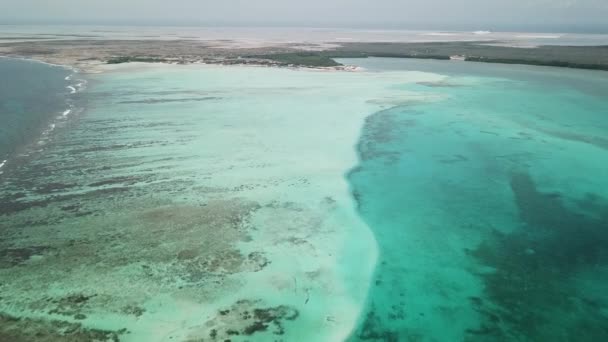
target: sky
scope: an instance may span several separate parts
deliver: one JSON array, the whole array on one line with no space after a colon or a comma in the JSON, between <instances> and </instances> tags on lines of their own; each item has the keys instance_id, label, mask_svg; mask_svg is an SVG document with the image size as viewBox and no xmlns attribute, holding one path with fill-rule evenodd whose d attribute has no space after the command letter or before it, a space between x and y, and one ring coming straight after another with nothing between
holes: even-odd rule
<instances>
[{"instance_id":1,"label":"sky","mask_svg":"<svg viewBox=\"0 0 608 342\"><path fill-rule=\"evenodd\" d=\"M0 0L0 24L30 24L34 23L75 24L167 25L189 25L256 26L290 26L372 28L435 29L472 30L555 31L565 32L586 31L608 32L608 0L296 0L93 0Z\"/></svg>"}]
</instances>

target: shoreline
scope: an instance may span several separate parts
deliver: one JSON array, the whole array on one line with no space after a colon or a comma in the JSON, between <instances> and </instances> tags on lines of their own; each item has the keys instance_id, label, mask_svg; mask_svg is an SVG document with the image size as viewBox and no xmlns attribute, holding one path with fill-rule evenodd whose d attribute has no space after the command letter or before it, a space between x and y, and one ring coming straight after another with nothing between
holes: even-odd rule
<instances>
[{"instance_id":1,"label":"shoreline","mask_svg":"<svg viewBox=\"0 0 608 342\"><path fill-rule=\"evenodd\" d=\"M54 67L58 67L66 69L72 71L75 73L81 72L76 67L70 64L62 64L49 62L41 58L38 58L30 56L16 56L4 55L0 55L0 59L8 59L25 61L30 62L39 63L47 65ZM66 81L70 79L65 79Z\"/></svg>"},{"instance_id":2,"label":"shoreline","mask_svg":"<svg viewBox=\"0 0 608 342\"><path fill-rule=\"evenodd\" d=\"M430 59L493 63L549 66L608 71L608 46L582 46L542 45L532 48L502 46L500 41L469 41L413 43L381 42L343 42L332 44L319 42L315 44L308 43L303 45L314 45L317 49L303 48L302 43L269 44L252 47L225 46L221 41L199 41L177 40L169 41L147 40L102 40L74 40L34 41L23 43L0 43L0 55L4 57L30 59L52 64L69 66L86 72L95 73L100 65L138 62L180 64L249 65L275 67L322 68L351 71L348 66L342 66L335 60L341 58L357 58L378 57Z\"/></svg>"},{"instance_id":3,"label":"shoreline","mask_svg":"<svg viewBox=\"0 0 608 342\"><path fill-rule=\"evenodd\" d=\"M108 66L125 64L138 65L136 64L149 65L158 65L167 66L171 65L180 66L194 66L198 65L202 66L206 65L211 66L222 66L231 67L229 66L251 67L255 68L264 67L277 68L295 70L326 71L339 71L356 72L363 71L363 68L352 65L343 65L327 67L315 66L305 66L287 65L263 63L242 63L206 62L197 61L187 62L165 61L152 62L150 61L138 61L138 60L121 63L107 63L93 62L84 64L82 63L77 63L67 60L61 63L53 62L49 62L45 57L19 56L10 56L0 55L0 58L19 60L44 64L55 67L59 67L71 70L75 73L86 74L96 74L108 72Z\"/></svg>"}]
</instances>

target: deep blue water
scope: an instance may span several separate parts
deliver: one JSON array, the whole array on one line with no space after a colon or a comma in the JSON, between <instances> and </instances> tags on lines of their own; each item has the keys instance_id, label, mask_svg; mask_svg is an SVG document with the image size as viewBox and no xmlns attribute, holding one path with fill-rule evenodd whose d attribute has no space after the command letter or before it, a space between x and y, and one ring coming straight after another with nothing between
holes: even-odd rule
<instances>
[{"instance_id":1,"label":"deep blue water","mask_svg":"<svg viewBox=\"0 0 608 342\"><path fill-rule=\"evenodd\" d=\"M59 115L67 108L66 97L70 92L66 87L70 83L64 78L71 74L70 70L60 67L29 61L4 58L0 58L0 101L0 161L7 159L9 154L25 144L31 143L39 137L43 130L47 128L53 117Z\"/></svg>"}]
</instances>

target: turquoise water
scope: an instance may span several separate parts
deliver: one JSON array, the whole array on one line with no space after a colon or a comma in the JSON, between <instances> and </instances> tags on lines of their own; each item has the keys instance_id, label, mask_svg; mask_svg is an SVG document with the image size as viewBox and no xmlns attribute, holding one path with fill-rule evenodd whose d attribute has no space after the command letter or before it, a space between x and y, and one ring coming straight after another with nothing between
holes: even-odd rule
<instances>
[{"instance_id":1,"label":"turquoise water","mask_svg":"<svg viewBox=\"0 0 608 342\"><path fill-rule=\"evenodd\" d=\"M65 98L65 80L77 85L79 76L58 81L58 109L50 106L47 134L31 131L23 152L11 155L0 177L0 341L321 341L364 340L387 341L606 340L608 301L606 293L608 150L608 77L603 73L559 69L408 60L370 59L347 61L365 66L366 72L336 72L249 67L142 65L107 66L101 74L87 75L88 88L67 98L73 111L64 117L59 105ZM23 103L45 107L44 100L34 95Z\"/></svg>"},{"instance_id":2,"label":"turquoise water","mask_svg":"<svg viewBox=\"0 0 608 342\"><path fill-rule=\"evenodd\" d=\"M361 162L348 176L362 216L373 231L379 245L380 257L366 310L351 340L394 341L576 341L600 341L608 338L608 189L608 74L556 69L390 60L372 60L359 63L371 70L433 70L450 76L444 82L409 85L405 89L446 95L443 101L400 106L376 113L367 119L358 148Z\"/></svg>"}]
</instances>

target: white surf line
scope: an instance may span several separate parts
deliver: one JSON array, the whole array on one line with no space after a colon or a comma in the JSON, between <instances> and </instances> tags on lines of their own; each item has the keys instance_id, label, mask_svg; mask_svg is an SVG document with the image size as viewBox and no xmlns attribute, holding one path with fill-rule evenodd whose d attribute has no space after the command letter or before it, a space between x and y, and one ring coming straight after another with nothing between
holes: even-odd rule
<instances>
[{"instance_id":1,"label":"white surf line","mask_svg":"<svg viewBox=\"0 0 608 342\"><path fill-rule=\"evenodd\" d=\"M86 80L78 79L79 82L75 84L67 86L66 88L70 89L70 94L74 94L83 90L86 88L87 82Z\"/></svg>"},{"instance_id":2,"label":"white surf line","mask_svg":"<svg viewBox=\"0 0 608 342\"><path fill-rule=\"evenodd\" d=\"M80 81L76 84L76 88L80 91L84 90L86 88L87 82L88 81L84 80L79 79L78 81Z\"/></svg>"},{"instance_id":3,"label":"white surf line","mask_svg":"<svg viewBox=\"0 0 608 342\"><path fill-rule=\"evenodd\" d=\"M65 117L71 113L73 111L70 109L68 109L66 110L62 113L63 118L64 117Z\"/></svg>"},{"instance_id":4,"label":"white surf line","mask_svg":"<svg viewBox=\"0 0 608 342\"><path fill-rule=\"evenodd\" d=\"M36 144L39 146L47 145L45 144L49 141L49 137L51 133L55 130L57 124L51 123L48 128L42 132L42 133L39 140L38 140ZM43 151L41 150L40 150L36 152Z\"/></svg>"},{"instance_id":5,"label":"white surf line","mask_svg":"<svg viewBox=\"0 0 608 342\"><path fill-rule=\"evenodd\" d=\"M3 170L2 172L3 165L4 167L7 161L7 159L6 159L4 160L0 163L0 174L3 174L4 172Z\"/></svg>"},{"instance_id":6,"label":"white surf line","mask_svg":"<svg viewBox=\"0 0 608 342\"><path fill-rule=\"evenodd\" d=\"M70 76L66 76L64 79L64 80L69 81L71 80L73 75L68 75Z\"/></svg>"}]
</instances>

